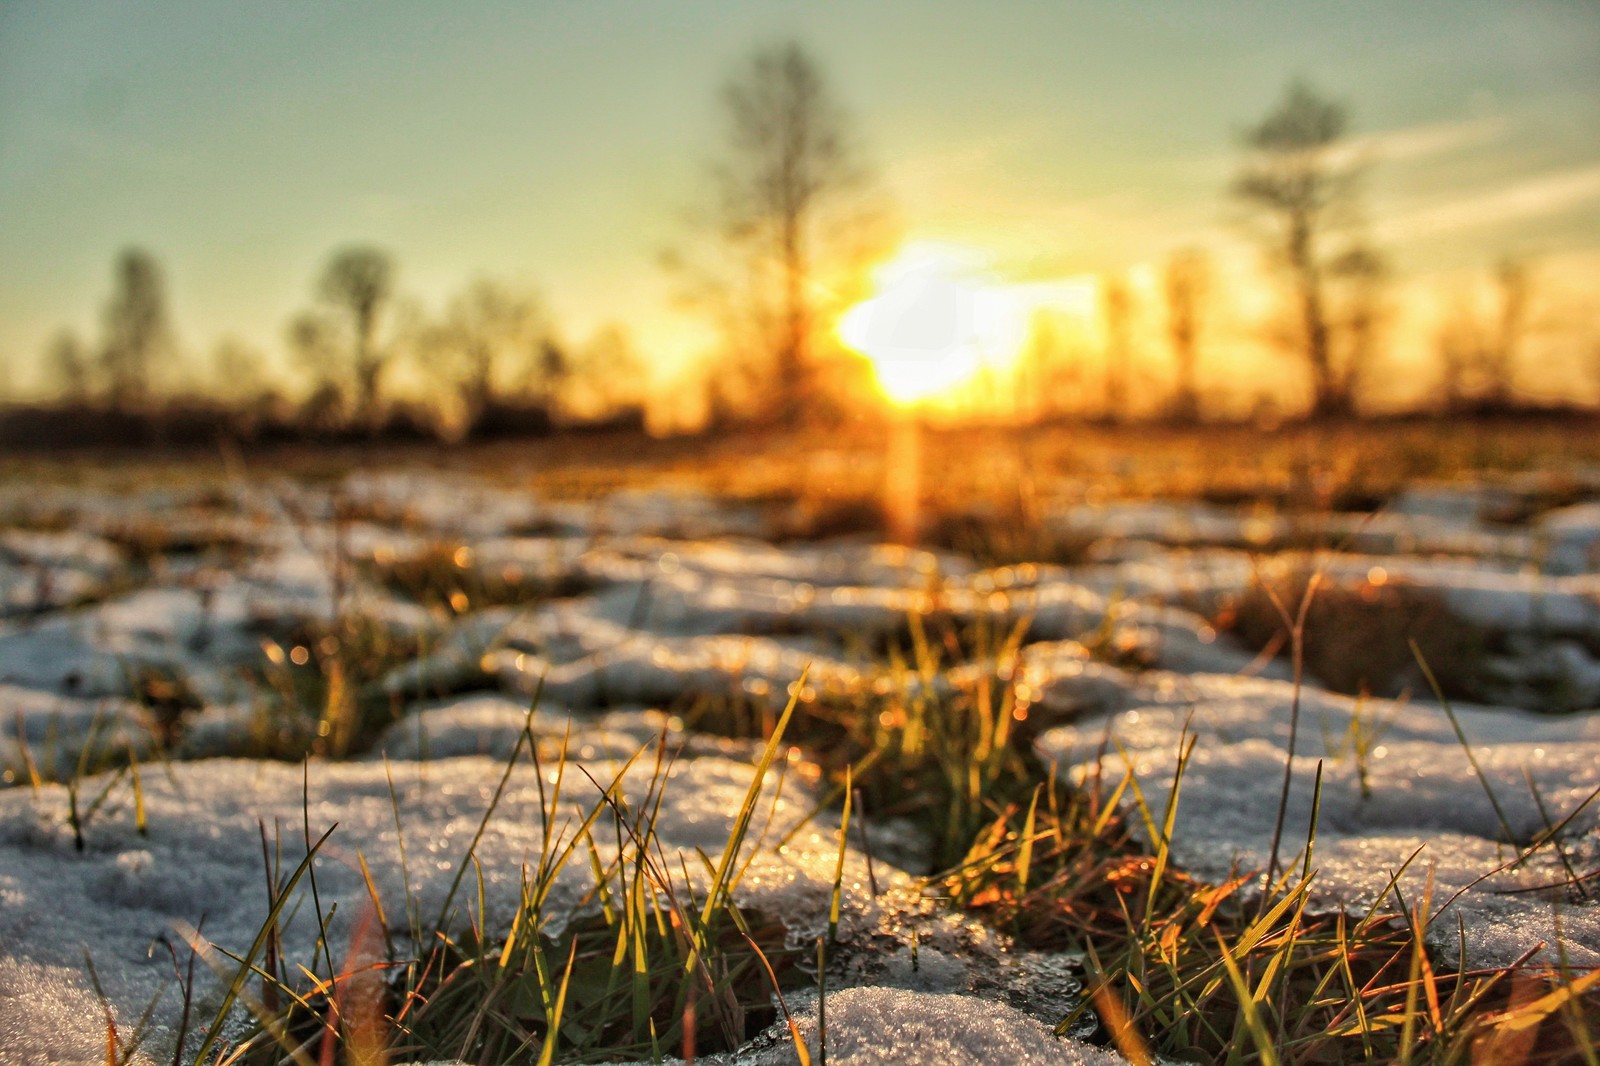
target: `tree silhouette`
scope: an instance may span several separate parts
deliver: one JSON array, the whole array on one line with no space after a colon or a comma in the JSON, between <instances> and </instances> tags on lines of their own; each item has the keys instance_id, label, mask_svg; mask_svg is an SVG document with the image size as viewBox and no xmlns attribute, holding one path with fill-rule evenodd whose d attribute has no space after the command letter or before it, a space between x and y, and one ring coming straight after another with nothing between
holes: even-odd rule
<instances>
[{"instance_id":1,"label":"tree silhouette","mask_svg":"<svg viewBox=\"0 0 1600 1066\"><path fill-rule=\"evenodd\" d=\"M547 411L554 417L561 410L567 384L572 374L572 361L565 348L554 337L547 336L540 342L537 364L537 375L535 381L535 389Z\"/></svg>"},{"instance_id":2,"label":"tree silhouette","mask_svg":"<svg viewBox=\"0 0 1600 1066\"><path fill-rule=\"evenodd\" d=\"M1356 384L1371 353L1376 287L1382 276L1379 257L1352 234L1358 210L1360 166L1340 157L1348 122L1344 106L1324 98L1302 82L1294 82L1272 112L1243 135L1247 158L1232 186L1233 195L1265 216L1275 231L1266 239L1286 272L1295 295L1295 346L1305 360L1313 384L1313 417L1344 415L1354 411ZM1338 312L1339 286L1349 281L1351 308L1347 315ZM1352 332L1337 336L1345 325Z\"/></svg>"},{"instance_id":3,"label":"tree silhouette","mask_svg":"<svg viewBox=\"0 0 1600 1066\"><path fill-rule=\"evenodd\" d=\"M113 294L106 308L104 322L106 336L100 359L107 383L109 401L113 409L123 413L144 412L149 404L152 367L171 347L171 338L161 271L154 257L140 248L130 248L120 255L115 265Z\"/></svg>"},{"instance_id":4,"label":"tree silhouette","mask_svg":"<svg viewBox=\"0 0 1600 1066\"><path fill-rule=\"evenodd\" d=\"M347 423L346 390L342 383L341 360L345 345L340 342L337 328L325 313L304 310L289 322L286 332L288 346L294 358L307 374L311 387L301 403L301 419L306 426L325 432Z\"/></svg>"},{"instance_id":5,"label":"tree silhouette","mask_svg":"<svg viewBox=\"0 0 1600 1066\"><path fill-rule=\"evenodd\" d=\"M1197 379L1199 334L1202 323L1201 313L1211 285L1211 264L1202 250L1191 248L1178 251L1169 258L1164 272L1168 335L1176 366L1176 381L1170 414L1178 422L1193 422L1199 417L1200 409Z\"/></svg>"},{"instance_id":6,"label":"tree silhouette","mask_svg":"<svg viewBox=\"0 0 1600 1066\"><path fill-rule=\"evenodd\" d=\"M1103 417L1110 422L1119 422L1127 414L1128 386L1133 352L1132 339L1133 299L1132 291L1126 280L1108 274L1101 281L1101 315L1105 332L1104 355L1104 370Z\"/></svg>"},{"instance_id":7,"label":"tree silhouette","mask_svg":"<svg viewBox=\"0 0 1600 1066\"><path fill-rule=\"evenodd\" d=\"M851 211L865 204L866 181L850 143L845 116L831 94L814 59L797 44L788 43L758 51L724 87L721 98L727 124L725 148L713 167L717 197L708 222L730 260L749 270L744 285L713 282L723 298L726 325L752 325L753 341L770 365L773 396L768 408L777 421L790 426L800 421L817 396L812 346L820 323L819 277L824 260L844 236L859 238L872 227L844 223Z\"/></svg>"},{"instance_id":8,"label":"tree silhouette","mask_svg":"<svg viewBox=\"0 0 1600 1066\"><path fill-rule=\"evenodd\" d=\"M76 333L64 328L54 336L46 352L46 366L50 377L66 403L72 406L84 406L93 398L94 386L93 379L94 369L90 355Z\"/></svg>"},{"instance_id":9,"label":"tree silhouette","mask_svg":"<svg viewBox=\"0 0 1600 1066\"><path fill-rule=\"evenodd\" d=\"M374 248L357 246L343 249L335 253L326 266L318 284L318 294L338 314L343 317L349 329L350 367L353 372L355 415L370 427L378 426L381 377L390 354L376 342L379 320L391 298L394 268L392 259L387 253Z\"/></svg>"},{"instance_id":10,"label":"tree silhouette","mask_svg":"<svg viewBox=\"0 0 1600 1066\"><path fill-rule=\"evenodd\" d=\"M465 425L470 428L489 410L503 403L510 391L538 376L543 344L548 332L548 319L537 296L497 282L480 278L452 300L441 322L423 331L420 348L432 368L458 396Z\"/></svg>"},{"instance_id":11,"label":"tree silhouette","mask_svg":"<svg viewBox=\"0 0 1600 1066\"><path fill-rule=\"evenodd\" d=\"M1486 306L1478 287L1460 289L1455 295L1437 339L1441 368L1441 385L1447 410L1461 410L1472 406L1501 411L1514 407L1520 357L1529 329L1529 307L1534 297L1532 271L1527 261L1510 255L1502 257L1492 273L1492 299Z\"/></svg>"},{"instance_id":12,"label":"tree silhouette","mask_svg":"<svg viewBox=\"0 0 1600 1066\"><path fill-rule=\"evenodd\" d=\"M649 371L642 361L626 328L614 322L607 322L599 327L579 349L571 362L569 380L569 400L575 413L590 417L613 416L627 411L642 412L649 389Z\"/></svg>"},{"instance_id":13,"label":"tree silhouette","mask_svg":"<svg viewBox=\"0 0 1600 1066\"><path fill-rule=\"evenodd\" d=\"M1496 265L1495 276L1498 304L1493 340L1483 351L1483 369L1485 380L1485 401L1491 406L1501 409L1511 406L1516 381L1518 358L1526 330L1531 290L1530 270L1525 262L1513 256L1506 256Z\"/></svg>"},{"instance_id":14,"label":"tree silhouette","mask_svg":"<svg viewBox=\"0 0 1600 1066\"><path fill-rule=\"evenodd\" d=\"M1343 413L1353 412L1356 398L1363 390L1377 357L1379 336L1386 319L1384 292L1389 273L1387 261L1369 246L1357 245L1335 260L1333 272L1342 294L1338 302L1340 311L1332 337L1336 365L1342 367L1338 383Z\"/></svg>"},{"instance_id":15,"label":"tree silhouette","mask_svg":"<svg viewBox=\"0 0 1600 1066\"><path fill-rule=\"evenodd\" d=\"M267 390L266 358L261 352L244 341L232 336L225 336L217 341L211 352L212 389L216 397L229 406L241 411L257 405Z\"/></svg>"}]
</instances>

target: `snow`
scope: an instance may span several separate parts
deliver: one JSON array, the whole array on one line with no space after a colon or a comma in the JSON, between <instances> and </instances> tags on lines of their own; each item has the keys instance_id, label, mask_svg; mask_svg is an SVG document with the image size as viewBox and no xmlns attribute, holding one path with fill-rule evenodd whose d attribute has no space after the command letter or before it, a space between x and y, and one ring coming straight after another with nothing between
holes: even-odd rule
<instances>
[{"instance_id":1,"label":"snow","mask_svg":"<svg viewBox=\"0 0 1600 1066\"><path fill-rule=\"evenodd\" d=\"M1501 709L1463 707L1454 711L1478 764L1476 771L1441 705L1343 698L1312 690L1302 693L1292 788L1279 860L1295 864L1307 837L1317 762L1322 761L1322 788L1312 863L1317 897L1359 912L1382 897L1389 878L1420 848L1399 884L1408 900L1418 900L1430 870L1434 879L1435 933L1443 942L1454 938L1457 912L1465 921L1469 961L1477 965L1506 965L1539 942L1564 942L1574 965L1600 965L1600 907L1572 905L1565 890L1523 891L1568 879L1551 844L1515 869L1495 872L1546 827L1582 807L1565 836L1579 868L1590 869L1600 854L1600 802L1584 805L1600 782L1600 718L1549 718ZM1196 737L1193 758L1181 780L1179 812L1172 843L1175 861L1201 876L1216 878L1267 866L1289 735L1293 687L1281 682L1209 676L1144 677L1122 710L1051 729L1037 740L1038 752L1081 784L1098 771L1113 783L1130 767L1154 809L1163 809L1172 786L1182 736ZM1511 832L1507 833L1484 785L1492 791Z\"/></svg>"},{"instance_id":2,"label":"snow","mask_svg":"<svg viewBox=\"0 0 1600 1066\"><path fill-rule=\"evenodd\" d=\"M1111 1066L1127 1061L1115 1054L1072 1039L1056 1038L1044 1024L1005 1004L962 995L877 987L856 987L828 993L826 1008L828 1062L855 1066L989 1066L998 1062L1020 1066ZM709 1066L788 1066L799 1061L786 1028L779 1024L749 1050L740 1053L696 1058ZM815 995L790 1005L813 1062L817 1061L818 1029Z\"/></svg>"},{"instance_id":3,"label":"snow","mask_svg":"<svg viewBox=\"0 0 1600 1066\"><path fill-rule=\"evenodd\" d=\"M1543 546L1545 572L1557 575L1574 575L1600 572L1600 502L1587 502L1552 511L1543 516L1538 524L1535 537Z\"/></svg>"},{"instance_id":4,"label":"snow","mask_svg":"<svg viewBox=\"0 0 1600 1066\"><path fill-rule=\"evenodd\" d=\"M305 855L305 823L313 838L338 825L315 867L331 944L347 944L367 898L357 856L369 865L388 913L403 913L406 886L388 781L395 783L413 896L424 915L437 914L505 765L496 758L469 755L421 762L312 764L305 780L298 765L213 759L145 770L143 781L148 833L136 832L130 790L121 783L85 830L86 851L74 850L63 786L0 792L0 940L5 946L0 992L20 1008L0 1012L0 1060L42 1053L49 1061L87 1061L104 1054L104 1019L84 974L86 950L122 1026L131 1026L154 998L153 1047L172 1042L180 1005L167 952L177 923L200 924L208 940L236 952L249 945L266 913L261 826L288 870ZM796 927L821 925L838 847L837 824L823 818L796 835L780 855L770 847L814 807L816 796L779 766L768 781L751 835L767 844L745 878L743 898ZM657 832L668 853L719 855L750 780L752 759L690 753L673 763ZM524 756L478 849L491 926L509 919L524 863L535 860L540 841L532 764ZM581 805L598 799L577 766L608 783L651 721L574 729L567 795ZM286 957L309 961L315 930L308 897L285 932ZM874 909L864 893L864 861L854 853L848 865L852 916L869 922ZM572 864L562 875L566 903L574 903L590 880L587 864ZM645 793L651 757L628 774L625 792L636 800ZM565 729L565 722L542 721L538 730L548 748ZM878 858L878 878L892 887L907 880ZM434 724L440 747L463 746ZM198 1002L215 1003L208 976ZM99 792L105 781L86 781L85 794ZM466 718L455 729L471 734L475 726Z\"/></svg>"},{"instance_id":5,"label":"snow","mask_svg":"<svg viewBox=\"0 0 1600 1066\"><path fill-rule=\"evenodd\" d=\"M220 486L5 488L0 507L16 529L0 529L0 775L0 894L0 1061L103 1061L104 1023L82 959L85 948L124 1028L155 998L149 1061L168 1059L178 1009L167 948L183 921L230 951L247 947L266 911L261 828L293 868L311 836L339 823L315 869L334 944L346 944L367 894L355 856L365 857L389 911L410 891L435 912L539 692L534 734L550 759L569 732L571 757L602 781L658 737L676 754L659 829L666 848L716 854L750 778L754 747L685 731L678 714L705 697L780 707L806 670L810 696L849 695L884 682L885 646L906 645L913 615L1003 636L1028 621L1014 676L1043 762L1078 783L1131 765L1153 805L1164 803L1183 731L1199 737L1182 789L1174 858L1208 879L1265 867L1288 742L1291 670L1282 658L1261 661L1211 621L1259 582L1322 569L1332 590L1356 595L1381 586L1430 601L1483 647L1457 685L1496 705L1457 708L1477 769L1440 706L1303 691L1282 860L1301 859L1318 760L1324 777L1312 868L1318 905L1364 911L1415 851L1398 888L1413 903L1433 875L1434 936L1449 955L1459 914L1474 964L1501 965L1558 936L1575 965L1600 965L1600 907L1553 886L1600 863L1600 800L1581 809L1560 841L1506 867L1548 824L1583 806L1600 776L1600 501L1536 512L1552 486L1534 480L1414 486L1377 515L1287 513L1167 500L1051 504L1048 521L1088 545L1079 562L984 568L961 556L846 540L775 546L773 506L661 489L560 500L452 471L390 471L319 484L236 478ZM1112 1063L1117 1057L1048 1033L1078 991L1072 959L1010 951L995 932L958 916L929 917L906 870L921 863L922 828L888 822L874 827L879 897L867 891L863 856L848 852L842 985L827 998L830 1061ZM300 766L219 757L250 750L262 703L245 670L260 663L263 643L343 614L365 617L423 649L372 683L404 712L365 753L346 763L310 763L307 804ZM820 929L837 846L837 822L822 814L778 854L770 846L817 804L816 767L797 752L776 765L763 802L774 821L741 893L806 937ZM454 616L378 584L383 565L461 547L455 563L471 579L542 584L560 596ZM479 850L492 924L507 912L526 859L540 844L532 767L523 762ZM85 841L75 849L64 785L28 785L29 761L48 780L72 779L91 739L96 753L138 755L149 833L135 830L131 774L77 780ZM204 705L172 736L133 683L147 669L187 685ZM794 1061L781 1027L720 1061L752 1064ZM182 548L136 563L127 538L162 530ZM309 958L310 906L303 900L287 934L291 952ZM923 937L916 961L883 927L916 921ZM800 994L789 1003L814 1044L816 1000ZM585 863L566 872L560 899L576 900L590 877ZM954 671L939 687L993 674L988 659ZM401 869L391 776L407 848L410 881ZM641 764L624 785L635 798L648 786Z\"/></svg>"},{"instance_id":6,"label":"snow","mask_svg":"<svg viewBox=\"0 0 1600 1066\"><path fill-rule=\"evenodd\" d=\"M72 774L81 754L87 747L92 755L111 757L130 750L136 757L147 758L156 744L150 717L133 701L118 699L83 699L3 683L0 687L0 705L9 719L0 730L0 779L9 784L26 780L29 759L44 776L59 778Z\"/></svg>"}]
</instances>

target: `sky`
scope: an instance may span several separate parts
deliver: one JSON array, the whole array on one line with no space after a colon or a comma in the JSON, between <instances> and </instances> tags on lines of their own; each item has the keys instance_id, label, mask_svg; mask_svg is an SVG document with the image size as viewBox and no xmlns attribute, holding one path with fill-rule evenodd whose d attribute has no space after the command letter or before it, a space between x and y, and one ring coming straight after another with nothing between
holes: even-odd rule
<instances>
[{"instance_id":1,"label":"sky","mask_svg":"<svg viewBox=\"0 0 1600 1066\"><path fill-rule=\"evenodd\" d=\"M954 242L982 250L996 275L1029 282L1152 264L1185 243L1245 249L1238 208L1225 197L1242 130L1265 114L1297 76L1348 106L1359 151L1373 162L1364 190L1371 228L1406 283L1486 272L1503 253L1534 257L1554 288L1580 289L1600 277L1600 9L1595 0L1354 2L1089 0L1055 3L876 0L872 3L541 0L520 3L54 2L0 2L0 386L25 391L39 382L38 355L62 326L94 336L118 250L137 244L165 266L173 314L186 349L207 352L224 333L278 351L287 318L313 301L314 278L335 247L370 242L396 255L401 287L432 308L480 274L538 286L565 333L579 339L609 321L624 323L663 379L708 342L658 262L663 247L683 241L722 135L717 90L757 47L796 39L817 58L908 239Z\"/></svg>"}]
</instances>

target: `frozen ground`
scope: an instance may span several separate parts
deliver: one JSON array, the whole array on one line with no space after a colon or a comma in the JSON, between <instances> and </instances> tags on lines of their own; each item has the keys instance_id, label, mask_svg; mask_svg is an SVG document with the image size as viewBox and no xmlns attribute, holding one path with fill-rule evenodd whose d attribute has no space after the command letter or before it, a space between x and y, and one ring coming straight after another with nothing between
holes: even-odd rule
<instances>
[{"instance_id":1,"label":"frozen ground","mask_svg":"<svg viewBox=\"0 0 1600 1066\"><path fill-rule=\"evenodd\" d=\"M318 485L276 480L144 493L12 486L0 504L0 941L0 1061L103 1061L105 1032L85 953L122 1027L150 1011L151 1062L168 1058L181 1000L171 979L181 922L228 951L247 947L266 911L261 834L292 868L312 838L338 823L316 868L324 908L340 903L328 935L343 944L368 899L356 856L366 859L385 907L438 908L538 690L537 734L551 746L571 721L573 756L599 780L659 735L680 752L660 828L664 845L717 853L751 774L751 748L684 728L705 700L774 711L809 664L809 695L846 694L886 683L886 647L905 646L912 614L987 627L998 639L1025 622L1023 673L1040 754L1079 784L1133 770L1153 802L1164 801L1183 733L1198 738L1182 787L1174 854L1194 873L1213 878L1266 866L1290 730L1289 664L1246 645L1226 619L1261 583L1320 571L1325 588L1360 602L1423 604L1473 651L1469 663L1439 663L1446 686L1489 704L1457 707L1460 733L1413 675L1396 675L1409 698L1350 699L1310 678L1302 696L1281 859L1301 864L1318 762L1323 792L1311 867L1319 906L1366 909L1395 881L1408 902L1432 879L1436 937L1451 941L1460 916L1473 964L1507 963L1543 942L1580 965L1600 965L1600 907L1565 883L1600 866L1600 716L1600 501L1540 511L1538 485L1419 486L1376 515L1295 515L1176 502L1059 503L1045 520L1089 544L1076 558L987 569L968 557L843 540L776 547L760 507L635 491L587 502L544 500L490 482L391 472ZM1005 995L1006 945L969 924L932 929L914 969L879 926L914 903L920 839L913 827L884 826L875 899L851 850L843 985L827 1002L832 1062L1106 1062L1108 1054L1047 1033L1073 987L1062 961L1030 960L1029 996ZM393 719L352 761L299 764L256 759L294 689L322 662L329 631L358 617L383 667L349 682L350 698ZM823 919L838 824L822 813L779 853L766 846L744 890L801 935ZM530 768L519 768L479 850L492 926L539 843ZM798 750L768 787L771 843L816 806L815 770ZM741 1064L791 1061L793 1052L772 1033L735 1057ZM290 949L309 951L311 923L304 905L290 927ZM111 769L136 756L146 829L137 829L132 774ZM815 1001L794 1003L803 1031L815 1035ZM573 869L567 891L580 895L588 873ZM440 573L466 600L435 593ZM1557 841L1542 832L1577 811Z\"/></svg>"},{"instance_id":2,"label":"frozen ground","mask_svg":"<svg viewBox=\"0 0 1600 1066\"><path fill-rule=\"evenodd\" d=\"M1408 902L1422 902L1431 877L1434 937L1453 954L1461 916L1467 955L1474 965L1508 965L1539 942L1550 945L1542 960L1554 964L1560 942L1575 966L1600 966L1600 908L1561 885L1572 877L1562 860L1587 873L1600 861L1593 792L1600 787L1600 717L1543 717L1506 709L1458 708L1454 712L1473 753L1470 758L1440 705L1355 700L1312 690L1303 695L1280 859L1293 868L1315 870L1315 898L1361 913L1390 894L1390 879ZM1179 785L1179 815L1173 834L1175 860L1193 872L1217 879L1267 866L1289 740L1292 690L1286 683L1211 676L1144 677L1145 690L1126 711L1053 729L1040 738L1037 749L1081 784L1098 774L1113 784L1131 767L1156 810L1164 809L1176 775L1177 754L1188 736L1196 741ZM1546 829L1577 808L1585 808L1562 844L1548 843L1517 862ZM1319 763L1322 784L1314 845L1307 861L1305 851Z\"/></svg>"}]
</instances>

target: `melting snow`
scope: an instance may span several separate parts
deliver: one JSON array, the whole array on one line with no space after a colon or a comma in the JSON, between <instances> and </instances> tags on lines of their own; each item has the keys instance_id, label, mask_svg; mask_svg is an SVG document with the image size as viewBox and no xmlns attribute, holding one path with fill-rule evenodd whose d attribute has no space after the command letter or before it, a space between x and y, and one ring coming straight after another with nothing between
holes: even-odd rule
<instances>
[{"instance_id":1,"label":"melting snow","mask_svg":"<svg viewBox=\"0 0 1600 1066\"><path fill-rule=\"evenodd\" d=\"M1586 803L1600 782L1600 718L1546 718L1508 710L1467 707L1454 712L1483 776L1479 777L1441 705L1358 701L1311 690L1302 694L1292 787L1279 859L1288 864L1303 860L1317 763L1324 765L1312 865L1318 897L1360 910L1382 897L1389 880L1417 852L1399 882L1407 902L1420 901L1428 873L1434 878L1435 938L1453 947L1457 912L1464 918L1469 958L1474 964L1506 965L1537 944L1563 942L1576 965L1600 965L1600 909L1555 886L1571 878L1552 843L1504 871L1543 830L1581 807L1561 844L1577 868L1590 871L1600 857L1600 803ZM1293 686L1280 682L1170 675L1141 681L1143 699L1129 697L1130 708L1048 731L1038 739L1039 752L1081 783L1099 773L1113 784L1130 765L1154 810L1167 803L1184 732L1197 740L1183 780L1173 847L1176 861L1202 876L1216 878L1266 868L1289 740Z\"/></svg>"},{"instance_id":2,"label":"melting snow","mask_svg":"<svg viewBox=\"0 0 1600 1066\"><path fill-rule=\"evenodd\" d=\"M1549 484L1419 485L1375 516L1283 514L1184 502L1117 502L1047 507L1048 522L1088 545L1080 562L983 569L961 556L844 541L781 547L768 544L773 508L658 490L562 502L451 473L360 474L323 487L278 480L137 492L8 486L0 507L17 528L0 530L0 771L19 786L0 791L0 1060L100 1061L105 1032L82 958L86 946L123 1025L156 997L154 1050L172 1039L178 998L169 984L174 922L205 923L206 937L234 951L248 945L266 910L259 824L293 865L305 849L299 766L204 758L245 749L259 698L241 671L260 660L262 638L353 612L423 648L374 683L403 712L365 759L310 767L310 831L340 823L316 870L325 908L340 902L329 935L343 944L366 896L354 858L366 857L389 910L406 897L386 774L395 778L414 894L436 911L505 759L522 734L529 694L542 686L541 744L550 749L572 721L572 755L603 780L638 747L664 734L680 752L659 830L667 847L717 851L750 777L751 747L683 733L668 712L704 695L780 704L805 667L819 692L857 690L878 675L884 642L905 640L912 612L1005 632L1029 620L1017 676L1044 756L1077 781L1120 770L1114 735L1155 805L1163 801L1184 726L1200 738L1184 782L1174 854L1202 877L1265 866L1288 739L1288 665L1261 661L1208 622L1268 572L1326 570L1329 584L1357 592L1375 580L1436 601L1485 645L1473 691L1521 708L1584 710L1600 705L1600 502L1536 513ZM1458 710L1481 780L1439 706L1348 699L1305 690L1282 858L1294 860L1306 836L1315 763L1323 761L1323 791L1313 866L1325 905L1365 908L1415 851L1399 889L1414 902L1433 873L1436 937L1446 946L1461 916L1474 962L1503 963L1560 934L1574 963L1600 965L1600 909L1558 885L1600 863L1600 801L1581 810L1562 838L1513 865L1521 847L1583 803L1600 781L1600 717L1543 717L1497 706ZM973 961L992 949L952 936L910 970L903 952L888 952L827 1000L832 1062L1105 1063L1116 1057L1054 1036L1030 1016L971 994ZM378 565L465 546L455 565L482 581L524 579L574 594L524 607L479 607L462 616L413 602L375 580ZM823 915L838 827L824 816L754 866L744 891L805 934ZM522 862L539 844L530 767L520 767L480 849L492 923L514 893ZM135 832L128 774L79 781L79 798L92 803L81 854L74 847L63 786L27 787L28 762L48 777L69 777L90 737L100 750L138 753L150 832ZM151 760L167 723L140 702L139 670L185 682L206 706L186 719L167 762ZM800 766L786 777L771 836L792 827L817 801ZM891 904L867 898L862 857L850 851L848 924L867 930ZM775 1029L727 1062L792 1062L786 1033ZM914 853L916 828L884 825L884 853ZM309 955L309 903L289 928L291 950ZM805 1038L815 1042L815 1001L792 1001ZM904 891L910 880L879 856L879 878ZM130 546L153 530L158 543L147 561ZM574 867L563 889L573 899L589 874Z\"/></svg>"}]
</instances>

